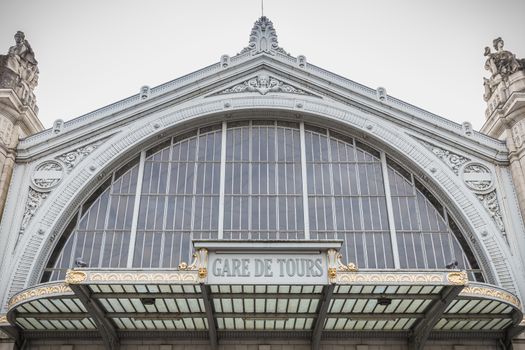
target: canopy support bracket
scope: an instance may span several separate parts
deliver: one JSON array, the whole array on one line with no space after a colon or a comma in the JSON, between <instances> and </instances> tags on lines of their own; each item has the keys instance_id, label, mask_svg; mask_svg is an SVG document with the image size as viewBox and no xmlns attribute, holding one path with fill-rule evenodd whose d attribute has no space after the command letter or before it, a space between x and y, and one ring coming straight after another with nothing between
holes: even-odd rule
<instances>
[{"instance_id":1,"label":"canopy support bracket","mask_svg":"<svg viewBox=\"0 0 525 350\"><path fill-rule=\"evenodd\" d=\"M120 341L115 327L111 321L106 315L102 306L98 300L93 298L89 289L86 285L76 284L69 284L70 287L75 294L79 299L95 323L105 345L108 350L118 350L120 346Z\"/></svg>"},{"instance_id":2,"label":"canopy support bracket","mask_svg":"<svg viewBox=\"0 0 525 350\"><path fill-rule=\"evenodd\" d=\"M440 298L432 302L424 313L424 317L415 323L411 330L411 334L408 341L408 350L422 350L433 328L440 319L447 308L451 303L459 294L464 287L463 285L456 285L444 287L440 294Z\"/></svg>"},{"instance_id":3,"label":"canopy support bracket","mask_svg":"<svg viewBox=\"0 0 525 350\"><path fill-rule=\"evenodd\" d=\"M203 283L200 284L203 302L207 320L208 324L209 338L211 350L218 350L218 341L216 324L214 316L213 311L211 300L211 292L209 287Z\"/></svg>"},{"instance_id":4,"label":"canopy support bracket","mask_svg":"<svg viewBox=\"0 0 525 350\"><path fill-rule=\"evenodd\" d=\"M335 288L335 284L328 284L323 289L323 293L320 304L318 314L313 331L311 341L311 350L319 350L320 346L321 336L324 325L328 311L334 288Z\"/></svg>"},{"instance_id":5,"label":"canopy support bracket","mask_svg":"<svg viewBox=\"0 0 525 350\"><path fill-rule=\"evenodd\" d=\"M13 310L7 314L7 318L11 326L7 327L3 327L0 329L4 332L15 341L14 348L16 350L25 350L27 343L22 330L16 323L17 312Z\"/></svg>"}]
</instances>

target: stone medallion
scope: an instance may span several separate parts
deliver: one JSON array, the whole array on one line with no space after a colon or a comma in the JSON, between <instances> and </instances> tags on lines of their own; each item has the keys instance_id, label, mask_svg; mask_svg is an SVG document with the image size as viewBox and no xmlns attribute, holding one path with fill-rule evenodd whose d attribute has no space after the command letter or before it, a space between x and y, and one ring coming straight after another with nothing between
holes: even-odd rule
<instances>
[{"instance_id":1,"label":"stone medallion","mask_svg":"<svg viewBox=\"0 0 525 350\"><path fill-rule=\"evenodd\" d=\"M31 177L32 184L35 189L43 191L48 191L52 189L58 185L63 178L64 168L60 162L52 160L47 160L37 166Z\"/></svg>"},{"instance_id":2,"label":"stone medallion","mask_svg":"<svg viewBox=\"0 0 525 350\"><path fill-rule=\"evenodd\" d=\"M468 188L477 193L486 193L492 190L494 186L494 179L492 174L489 168L479 163L470 163L466 164L462 170L462 177L464 182Z\"/></svg>"}]
</instances>

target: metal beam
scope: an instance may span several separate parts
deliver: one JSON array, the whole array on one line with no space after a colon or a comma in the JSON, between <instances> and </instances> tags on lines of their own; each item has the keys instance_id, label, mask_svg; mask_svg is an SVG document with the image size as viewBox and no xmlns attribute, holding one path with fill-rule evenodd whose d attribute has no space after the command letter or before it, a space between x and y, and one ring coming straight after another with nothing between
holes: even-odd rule
<instances>
[{"instance_id":1,"label":"metal beam","mask_svg":"<svg viewBox=\"0 0 525 350\"><path fill-rule=\"evenodd\" d=\"M317 300L322 298L322 294L292 293L215 293L213 295L214 299L310 299ZM93 293L91 298L98 299L106 299L110 298L121 299L138 299L145 298L168 299L197 299L201 297L201 294L179 293ZM433 300L440 299L439 294L396 294L358 293L337 293L332 295L332 299L368 299L389 298L395 300ZM68 298L71 296L65 296Z\"/></svg>"},{"instance_id":2,"label":"metal beam","mask_svg":"<svg viewBox=\"0 0 525 350\"><path fill-rule=\"evenodd\" d=\"M217 329L215 320L213 312L213 306L211 302L211 292L209 286L203 283L200 284L201 290L202 298L207 320L208 326L209 338L211 350L218 350L218 344Z\"/></svg>"},{"instance_id":3,"label":"metal beam","mask_svg":"<svg viewBox=\"0 0 525 350\"><path fill-rule=\"evenodd\" d=\"M323 330L326 317L332 296L335 284L328 284L323 289L323 295L319 307L318 314L312 334L311 345L311 350L318 350L320 346L321 335Z\"/></svg>"},{"instance_id":4,"label":"metal beam","mask_svg":"<svg viewBox=\"0 0 525 350\"><path fill-rule=\"evenodd\" d=\"M14 350L23 350L26 348L27 342L23 334L23 332L16 322L17 312L13 310L7 314L7 318L11 326L9 327L2 327L1 329L11 337L15 342L14 346Z\"/></svg>"},{"instance_id":5,"label":"metal beam","mask_svg":"<svg viewBox=\"0 0 525 350\"><path fill-rule=\"evenodd\" d=\"M442 317L444 312L450 304L460 293L464 286L463 285L457 286L448 286L443 288L440 294L440 298L433 301L425 311L423 318L418 320L411 329L408 344L408 350L422 350L434 326Z\"/></svg>"},{"instance_id":6,"label":"metal beam","mask_svg":"<svg viewBox=\"0 0 525 350\"><path fill-rule=\"evenodd\" d=\"M512 350L513 348L512 339L519 334L525 330L525 326L520 326L520 322L523 320L523 316L521 312L514 310L511 315L512 321L513 321L511 326L507 327L504 339L502 339L502 344L505 348L505 350Z\"/></svg>"},{"instance_id":7,"label":"metal beam","mask_svg":"<svg viewBox=\"0 0 525 350\"><path fill-rule=\"evenodd\" d=\"M102 306L98 300L92 298L92 294L86 285L74 284L69 284L70 287L81 302L95 323L108 350L115 350L119 349L120 343L116 329L111 320L107 316Z\"/></svg>"}]
</instances>

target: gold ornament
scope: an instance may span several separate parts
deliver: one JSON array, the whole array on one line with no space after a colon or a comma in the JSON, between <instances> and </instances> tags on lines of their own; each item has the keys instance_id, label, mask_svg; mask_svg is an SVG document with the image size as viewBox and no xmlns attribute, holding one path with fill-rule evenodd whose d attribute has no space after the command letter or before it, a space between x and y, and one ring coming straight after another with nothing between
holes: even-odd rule
<instances>
[{"instance_id":1,"label":"gold ornament","mask_svg":"<svg viewBox=\"0 0 525 350\"><path fill-rule=\"evenodd\" d=\"M465 271L461 271L459 272L454 272L448 273L447 278L449 282L455 285L467 285L468 283L468 277L466 272Z\"/></svg>"},{"instance_id":2,"label":"gold ornament","mask_svg":"<svg viewBox=\"0 0 525 350\"><path fill-rule=\"evenodd\" d=\"M68 284L79 284L82 282L86 281L87 277L87 276L86 272L82 271L72 270L68 270L66 274L65 282Z\"/></svg>"}]
</instances>

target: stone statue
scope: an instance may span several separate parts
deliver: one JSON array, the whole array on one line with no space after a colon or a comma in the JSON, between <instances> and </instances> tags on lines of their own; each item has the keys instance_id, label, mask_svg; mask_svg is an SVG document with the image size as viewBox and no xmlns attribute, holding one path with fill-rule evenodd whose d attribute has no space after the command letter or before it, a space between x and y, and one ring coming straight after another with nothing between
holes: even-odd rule
<instances>
[{"instance_id":1,"label":"stone statue","mask_svg":"<svg viewBox=\"0 0 525 350\"><path fill-rule=\"evenodd\" d=\"M15 45L9 48L7 55L0 55L0 88L6 88L14 90L24 104L34 107L35 101L33 90L38 84L38 75L39 73L38 64L33 51L23 32L19 31L14 35Z\"/></svg>"},{"instance_id":2,"label":"stone statue","mask_svg":"<svg viewBox=\"0 0 525 350\"><path fill-rule=\"evenodd\" d=\"M488 57L485 63L485 69L491 72L490 79L484 78L484 86L485 90L484 97L486 101L490 98L495 88L503 79L520 70L525 70L525 59L518 60L514 54L503 49L504 45L504 41L499 37L493 40L493 46L496 51L492 53L490 47L485 47L484 56Z\"/></svg>"}]
</instances>

